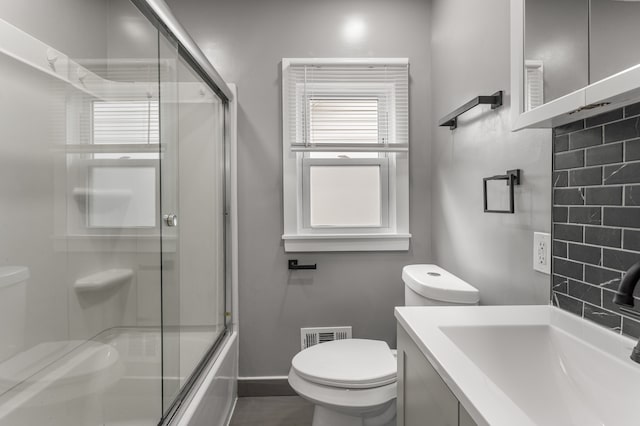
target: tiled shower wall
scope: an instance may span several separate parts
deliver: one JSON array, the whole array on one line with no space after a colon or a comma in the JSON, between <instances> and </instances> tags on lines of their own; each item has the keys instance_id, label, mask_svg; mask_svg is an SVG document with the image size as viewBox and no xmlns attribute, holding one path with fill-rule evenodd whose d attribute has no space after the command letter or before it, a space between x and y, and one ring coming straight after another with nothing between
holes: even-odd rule
<instances>
[{"instance_id":1,"label":"tiled shower wall","mask_svg":"<svg viewBox=\"0 0 640 426\"><path fill-rule=\"evenodd\" d=\"M555 305L623 334L640 338L640 298L636 298L635 316L621 311L612 301L623 274L629 267L640 260L640 103L632 105L568 124L554 129L553 182L553 249L552 300Z\"/></svg>"}]
</instances>

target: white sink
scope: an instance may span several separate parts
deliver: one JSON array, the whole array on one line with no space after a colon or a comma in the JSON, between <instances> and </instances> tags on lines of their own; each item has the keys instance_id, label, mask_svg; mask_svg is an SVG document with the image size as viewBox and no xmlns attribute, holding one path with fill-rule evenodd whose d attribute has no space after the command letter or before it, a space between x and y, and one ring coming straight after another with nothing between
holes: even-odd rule
<instances>
[{"instance_id":1,"label":"white sink","mask_svg":"<svg viewBox=\"0 0 640 426\"><path fill-rule=\"evenodd\" d=\"M484 307L396 307L396 317L479 425L550 425L586 425L640 425L640 416L635 405L640 402L640 366L628 358L636 341L616 334L597 325L550 306L490 306Z\"/></svg>"}]
</instances>

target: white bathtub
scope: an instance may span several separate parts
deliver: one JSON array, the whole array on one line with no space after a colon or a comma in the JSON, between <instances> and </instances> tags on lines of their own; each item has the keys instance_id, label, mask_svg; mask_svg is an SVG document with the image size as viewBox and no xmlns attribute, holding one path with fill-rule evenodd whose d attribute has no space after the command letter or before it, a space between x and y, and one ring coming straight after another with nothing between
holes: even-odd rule
<instances>
[{"instance_id":1,"label":"white bathtub","mask_svg":"<svg viewBox=\"0 0 640 426\"><path fill-rule=\"evenodd\" d=\"M157 425L163 410L161 400L162 390L161 371L162 350L160 330L151 328L115 328L100 334L90 341L52 342L39 345L0 365L0 426L21 426L44 425L54 426L85 425ZM224 424L231 410L235 395L237 371L237 345L235 333L225 339L215 358L205 370L173 421L181 425L197 425L205 411L209 417L208 425ZM166 334L168 345L174 339L180 339L180 350L167 370L172 370L169 381L184 383L188 374L211 344L215 331L199 329ZM199 404L206 399L207 404Z\"/></svg>"}]
</instances>

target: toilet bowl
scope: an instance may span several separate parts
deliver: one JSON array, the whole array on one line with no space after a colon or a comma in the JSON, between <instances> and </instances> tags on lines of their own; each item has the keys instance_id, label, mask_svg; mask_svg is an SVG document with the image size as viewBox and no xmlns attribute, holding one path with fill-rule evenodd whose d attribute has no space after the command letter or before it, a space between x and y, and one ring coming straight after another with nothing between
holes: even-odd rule
<instances>
[{"instance_id":1,"label":"toilet bowl","mask_svg":"<svg viewBox=\"0 0 640 426\"><path fill-rule=\"evenodd\" d=\"M296 355L293 359L288 378L289 383L299 395L315 404L313 426L392 426L396 424L396 381L397 363L395 355L386 342L366 339L347 339L328 342L309 347ZM477 305L479 300L478 290L436 265L422 264L404 266L402 276L405 286L405 306L468 305Z\"/></svg>"}]
</instances>

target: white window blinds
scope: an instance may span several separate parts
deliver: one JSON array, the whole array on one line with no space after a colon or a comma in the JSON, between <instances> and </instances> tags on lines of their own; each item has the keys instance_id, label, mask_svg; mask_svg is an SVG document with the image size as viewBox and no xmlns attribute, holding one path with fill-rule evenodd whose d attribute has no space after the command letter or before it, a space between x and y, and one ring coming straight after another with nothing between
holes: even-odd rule
<instances>
[{"instance_id":1,"label":"white window blinds","mask_svg":"<svg viewBox=\"0 0 640 426\"><path fill-rule=\"evenodd\" d=\"M94 101L93 106L92 116L93 144L159 144L159 105L157 99L147 101Z\"/></svg>"},{"instance_id":2,"label":"white window blinds","mask_svg":"<svg viewBox=\"0 0 640 426\"><path fill-rule=\"evenodd\" d=\"M408 147L408 62L392 62L387 64L341 63L332 64L300 63L296 61L283 68L283 108L286 115L285 127L292 151L406 151Z\"/></svg>"}]
</instances>

